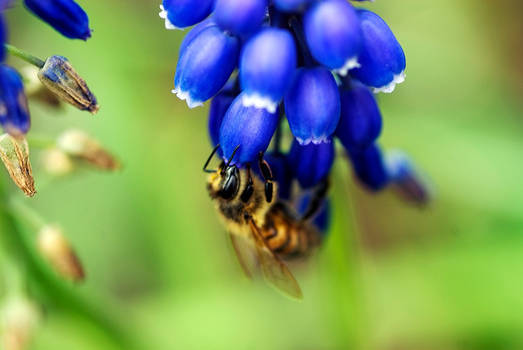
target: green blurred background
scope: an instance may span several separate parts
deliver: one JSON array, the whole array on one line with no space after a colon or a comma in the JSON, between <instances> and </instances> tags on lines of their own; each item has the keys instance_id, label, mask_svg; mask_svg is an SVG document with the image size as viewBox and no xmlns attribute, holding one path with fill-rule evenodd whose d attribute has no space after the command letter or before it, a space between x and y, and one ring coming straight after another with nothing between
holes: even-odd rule
<instances>
[{"instance_id":1,"label":"green blurred background","mask_svg":"<svg viewBox=\"0 0 523 350\"><path fill-rule=\"evenodd\" d=\"M159 0L80 0L90 17L93 36L87 43L67 40L28 13L20 4L8 12L11 43L41 57L57 54L67 56L98 97L102 110L94 117L68 108L61 115L32 102L33 134L54 137L70 126L87 130L122 159L124 169L112 175L87 170L63 179L52 179L39 168L37 151L33 157L38 193L35 199L24 200L50 222L60 224L74 245L87 270L87 283L68 288L90 304L91 313L110 320L104 323L76 308L46 306L45 319L36 333L31 349L193 349L523 349L523 168L521 158L523 127L522 110L523 6L518 0L489 2L473 0L388 0L364 5L385 17L404 47L408 60L407 79L392 95L379 96L385 121L381 145L407 150L432 179L436 194L435 202L424 210L407 206L389 191L374 197L354 186L350 169L340 156L335 168L333 224L328 241L308 265L294 270L306 296L302 303L291 302L259 281L251 283L242 276L205 190L206 177L200 169L210 150L206 132L206 107L190 110L170 92L182 31L166 31L158 14ZM114 336L107 323L120 330L126 340Z\"/></svg>"}]
</instances>

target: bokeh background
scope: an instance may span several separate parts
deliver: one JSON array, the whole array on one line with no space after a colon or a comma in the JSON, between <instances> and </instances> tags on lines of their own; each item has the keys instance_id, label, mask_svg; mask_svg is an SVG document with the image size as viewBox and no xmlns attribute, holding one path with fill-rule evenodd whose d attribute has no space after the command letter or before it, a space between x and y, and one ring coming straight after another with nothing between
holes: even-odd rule
<instances>
[{"instance_id":1,"label":"bokeh background","mask_svg":"<svg viewBox=\"0 0 523 350\"><path fill-rule=\"evenodd\" d=\"M408 60L407 79L392 95L379 96L384 118L383 147L406 149L432 180L436 195L433 203L423 211L405 204L390 192L372 195L355 186L350 169L340 156L334 171L332 230L325 245L308 264L295 271L306 295L302 303L291 302L259 281L252 283L243 278L204 188L206 179L200 168L210 151L206 130L206 107L190 110L170 93L182 32L165 30L158 13L159 1L79 0L89 14L94 34L88 42L66 40L18 5L7 13L12 43L42 58L56 53L68 57L98 97L102 109L95 117L67 108L60 114L32 102L33 136L54 137L67 128L78 127L87 130L121 158L123 170L113 174L85 170L59 180L46 175L38 164L38 150L32 153L38 193L35 199L23 201L52 223L58 223L75 246L89 274L84 284L46 291L44 322L38 327L31 349L379 349L523 349L523 125L522 112L523 6L519 0L489 1L465 0L393 0L364 4L385 18L404 47ZM23 197L12 187L13 195Z\"/></svg>"}]
</instances>

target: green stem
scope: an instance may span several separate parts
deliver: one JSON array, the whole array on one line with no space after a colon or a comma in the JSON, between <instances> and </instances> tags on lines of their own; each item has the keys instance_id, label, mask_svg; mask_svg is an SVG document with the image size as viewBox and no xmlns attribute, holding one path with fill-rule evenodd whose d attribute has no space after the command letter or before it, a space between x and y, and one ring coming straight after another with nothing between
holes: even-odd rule
<instances>
[{"instance_id":1,"label":"green stem","mask_svg":"<svg viewBox=\"0 0 523 350\"><path fill-rule=\"evenodd\" d=\"M0 179L0 241L1 255L9 256L9 260L16 264L23 272L34 297L51 309L77 315L88 321L100 330L120 347L128 349L136 348L133 339L129 338L129 334L109 315L104 311L89 298L80 294L74 287L60 279L41 258L35 247L33 229L27 226L39 225L40 219L35 217L31 218L20 216L23 212L17 212L16 217L11 206L14 202L9 202L5 182Z\"/></svg>"},{"instance_id":2,"label":"green stem","mask_svg":"<svg viewBox=\"0 0 523 350\"><path fill-rule=\"evenodd\" d=\"M27 62L38 67L38 68L42 68L44 66L45 62L37 57L34 56L15 47L9 44L4 44L5 47L8 52L13 55L18 57Z\"/></svg>"},{"instance_id":3,"label":"green stem","mask_svg":"<svg viewBox=\"0 0 523 350\"><path fill-rule=\"evenodd\" d=\"M12 213L15 218L19 221L24 222L22 221L28 222L34 232L38 232L46 225L46 221L33 209L26 205L23 201L19 196L14 196L8 202Z\"/></svg>"}]
</instances>

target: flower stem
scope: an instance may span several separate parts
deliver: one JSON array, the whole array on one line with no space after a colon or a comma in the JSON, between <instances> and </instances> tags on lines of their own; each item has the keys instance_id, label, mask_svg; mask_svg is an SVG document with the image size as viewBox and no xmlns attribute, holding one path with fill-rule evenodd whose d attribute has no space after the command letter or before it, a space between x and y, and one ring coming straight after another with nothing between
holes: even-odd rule
<instances>
[{"instance_id":1,"label":"flower stem","mask_svg":"<svg viewBox=\"0 0 523 350\"><path fill-rule=\"evenodd\" d=\"M11 212L17 220L28 223L31 227L31 228L35 233L42 229L46 225L46 221L33 209L28 206L19 199L17 195L16 197L13 196L8 202Z\"/></svg>"},{"instance_id":2,"label":"flower stem","mask_svg":"<svg viewBox=\"0 0 523 350\"><path fill-rule=\"evenodd\" d=\"M9 44L4 44L4 46L9 53L15 56L20 58L25 61L40 68L44 66L45 62L37 57L32 55L17 48Z\"/></svg>"},{"instance_id":3,"label":"flower stem","mask_svg":"<svg viewBox=\"0 0 523 350\"><path fill-rule=\"evenodd\" d=\"M301 56L303 60L303 65L306 67L313 67L317 65L317 64L309 50L306 41L302 22L296 17L292 17L289 22L291 27L292 32L298 44L298 48L300 52Z\"/></svg>"},{"instance_id":4,"label":"flower stem","mask_svg":"<svg viewBox=\"0 0 523 350\"><path fill-rule=\"evenodd\" d=\"M282 125L283 113L284 115L283 107L284 109L283 104L280 104L279 109L279 116L278 125L274 135L273 152L276 154L280 154L281 152Z\"/></svg>"},{"instance_id":5,"label":"flower stem","mask_svg":"<svg viewBox=\"0 0 523 350\"><path fill-rule=\"evenodd\" d=\"M122 325L116 322L112 316L92 299L80 293L72 286L59 279L43 261L36 250L31 226L38 225L39 218L33 218L29 220L14 215L12 205L9 201L5 183L0 179L0 255L8 257L21 269L28 283L28 287L33 291L40 301L53 306L55 312L63 312L78 316L87 321L104 333L109 341L121 348L130 349L136 349L135 340Z\"/></svg>"}]
</instances>

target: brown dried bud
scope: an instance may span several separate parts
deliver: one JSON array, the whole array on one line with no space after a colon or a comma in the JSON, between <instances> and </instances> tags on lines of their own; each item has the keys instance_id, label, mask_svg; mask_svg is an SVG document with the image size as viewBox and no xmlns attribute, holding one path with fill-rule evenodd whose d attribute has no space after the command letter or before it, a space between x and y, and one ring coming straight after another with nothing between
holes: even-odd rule
<instances>
[{"instance_id":1,"label":"brown dried bud","mask_svg":"<svg viewBox=\"0 0 523 350\"><path fill-rule=\"evenodd\" d=\"M20 350L27 349L32 339L33 334L41 318L41 312L35 304L26 298L21 296L12 296L7 300L2 309L1 316L0 332L2 340L2 349L9 350Z\"/></svg>"},{"instance_id":2,"label":"brown dried bud","mask_svg":"<svg viewBox=\"0 0 523 350\"><path fill-rule=\"evenodd\" d=\"M52 108L59 109L63 106L60 99L52 92L46 87L42 83L39 79L38 76L39 69L33 65L29 65L24 67L19 71L21 74L24 81L24 85L26 96L31 99L34 99Z\"/></svg>"},{"instance_id":3,"label":"brown dried bud","mask_svg":"<svg viewBox=\"0 0 523 350\"><path fill-rule=\"evenodd\" d=\"M63 176L68 174L72 172L74 168L73 162L69 155L59 148L54 147L44 151L42 155L41 163L45 171L50 174L54 176Z\"/></svg>"},{"instance_id":4,"label":"brown dried bud","mask_svg":"<svg viewBox=\"0 0 523 350\"><path fill-rule=\"evenodd\" d=\"M71 156L81 159L102 170L116 170L120 168L120 164L113 155L103 148L97 141L81 130L68 130L61 135L57 140L57 144L59 148Z\"/></svg>"},{"instance_id":5,"label":"brown dried bud","mask_svg":"<svg viewBox=\"0 0 523 350\"><path fill-rule=\"evenodd\" d=\"M64 236L59 228L52 226L44 226L38 234L38 248L41 253L52 265L58 274L67 279L76 282L80 282L84 280L85 276L82 264L81 263L74 250Z\"/></svg>"},{"instance_id":6,"label":"brown dried bud","mask_svg":"<svg viewBox=\"0 0 523 350\"><path fill-rule=\"evenodd\" d=\"M85 81L79 76L66 58L61 56L51 56L46 61L44 65L38 73L38 77L45 86L56 95L63 100L81 110L86 110L94 114L99 110L99 106L95 97L89 89Z\"/></svg>"},{"instance_id":7,"label":"brown dried bud","mask_svg":"<svg viewBox=\"0 0 523 350\"><path fill-rule=\"evenodd\" d=\"M6 168L10 176L15 183L27 196L31 197L36 194L30 161L29 160L29 148L26 139L23 137L15 138L7 134L0 135L0 157Z\"/></svg>"}]
</instances>

